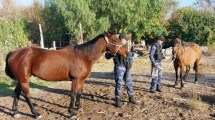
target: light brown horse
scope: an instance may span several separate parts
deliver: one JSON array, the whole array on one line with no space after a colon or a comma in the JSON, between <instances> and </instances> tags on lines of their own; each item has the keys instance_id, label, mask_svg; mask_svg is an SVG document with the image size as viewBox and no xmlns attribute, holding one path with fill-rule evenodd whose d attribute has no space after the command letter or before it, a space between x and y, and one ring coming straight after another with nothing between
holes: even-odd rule
<instances>
[{"instance_id":1,"label":"light brown horse","mask_svg":"<svg viewBox=\"0 0 215 120\"><path fill-rule=\"evenodd\" d=\"M122 42L116 35L109 32L105 32L107 33L99 35L96 38L83 44L79 45L72 46L72 45L66 47L60 50L48 50L35 47L29 47L18 49L9 53L6 59L6 66L5 71L7 75L13 79L19 80L14 92L14 100L12 109L14 113L14 117L19 117L20 115L17 108L18 102L21 92L23 92L25 98L30 108L32 113L35 118L41 118L41 115L35 110L34 106L31 101L29 90L29 84L30 76L32 75L44 80L49 81L63 81L68 80L72 81L71 88L71 99L70 103L69 110L71 117L75 117L76 113L74 111L75 106L81 109L80 98L83 91L83 85L86 78L90 75L91 71L93 65L100 57L105 51L109 51L113 54L119 54L123 56L127 56L128 52Z\"/></svg>"},{"instance_id":2,"label":"light brown horse","mask_svg":"<svg viewBox=\"0 0 215 120\"><path fill-rule=\"evenodd\" d=\"M190 44L186 46L182 44L181 36L174 36L174 41L173 54L175 58L174 62L174 66L176 78L175 85L176 87L178 84L178 68L180 68L180 74L181 84L181 88L184 87L183 79L185 80L189 72L190 68L190 66L194 65L195 75L195 80L194 82L196 83L198 79L198 69L202 56L202 50L198 45L194 43L190 43ZM183 77L182 76L184 72L184 68L186 68L186 71Z\"/></svg>"}]
</instances>

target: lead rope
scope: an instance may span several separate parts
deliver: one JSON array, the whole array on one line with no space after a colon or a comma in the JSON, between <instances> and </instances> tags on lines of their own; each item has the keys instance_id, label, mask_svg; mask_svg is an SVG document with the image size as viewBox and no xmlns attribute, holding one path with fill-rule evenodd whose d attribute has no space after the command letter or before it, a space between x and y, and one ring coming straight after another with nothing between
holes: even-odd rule
<instances>
[{"instance_id":1,"label":"lead rope","mask_svg":"<svg viewBox=\"0 0 215 120\"><path fill-rule=\"evenodd\" d=\"M164 70L168 70L174 62L176 58L176 55L178 50L176 52L174 56L173 55L174 58L167 68ZM180 47L176 48L178 49Z\"/></svg>"},{"instance_id":2,"label":"lead rope","mask_svg":"<svg viewBox=\"0 0 215 120\"><path fill-rule=\"evenodd\" d=\"M176 58L176 56L174 56L174 58L167 68L165 69L168 70L169 69L175 60Z\"/></svg>"}]
</instances>

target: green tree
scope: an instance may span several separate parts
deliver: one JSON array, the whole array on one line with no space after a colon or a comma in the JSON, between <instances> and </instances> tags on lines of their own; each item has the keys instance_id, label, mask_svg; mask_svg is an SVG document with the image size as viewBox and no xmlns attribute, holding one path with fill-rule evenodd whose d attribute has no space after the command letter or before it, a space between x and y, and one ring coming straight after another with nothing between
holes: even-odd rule
<instances>
[{"instance_id":1,"label":"green tree","mask_svg":"<svg viewBox=\"0 0 215 120\"><path fill-rule=\"evenodd\" d=\"M98 18L96 20L96 14L92 11L89 8L89 4L87 0L78 0L80 1L74 0L61 0L63 1L55 0L46 0L45 2L45 6L43 12L43 17L45 22L44 25L45 31L44 29L44 34L51 40L59 41L59 39L63 36L68 33L72 35L75 38L80 38L80 31L79 26L80 22L82 24L85 41L87 39L91 39L97 35L101 33L102 33L108 29L110 25L108 19L104 17Z\"/></svg>"},{"instance_id":2,"label":"green tree","mask_svg":"<svg viewBox=\"0 0 215 120\"><path fill-rule=\"evenodd\" d=\"M19 6L15 4L14 0L1 0L1 5L2 5L0 9L0 31L0 51L2 51L2 53L6 53L7 51L26 46L27 44L29 33L28 25L28 21L25 17L23 13L23 9L22 6Z\"/></svg>"},{"instance_id":3,"label":"green tree","mask_svg":"<svg viewBox=\"0 0 215 120\"><path fill-rule=\"evenodd\" d=\"M0 28L1 26L0 33L0 45L1 51L6 52L10 50L14 50L14 49L22 47L27 46L28 37L29 33L28 34L27 24L28 24L26 19L18 19L13 21L7 22L9 21L0 20Z\"/></svg>"},{"instance_id":4,"label":"green tree","mask_svg":"<svg viewBox=\"0 0 215 120\"><path fill-rule=\"evenodd\" d=\"M205 12L198 12L197 10L192 7L187 7L180 9L173 13L172 17L169 22L170 22L170 25L168 29L170 30L171 34L181 34L183 39L183 40L197 43L201 45L205 45L213 43L213 42L215 39L215 34L214 36L215 30L215 18L211 13Z\"/></svg>"},{"instance_id":5,"label":"green tree","mask_svg":"<svg viewBox=\"0 0 215 120\"><path fill-rule=\"evenodd\" d=\"M153 38L158 35L163 34L167 35L166 29L165 29L163 21L165 17L168 12L167 11L177 4L176 0L117 0L119 1L113 0L104 0L100 1L96 0L90 0L90 7L96 14L96 18L107 17L111 25L109 29L114 30L118 33L127 33L131 32L136 35L134 39L140 39L141 36L150 37L148 38Z\"/></svg>"}]
</instances>

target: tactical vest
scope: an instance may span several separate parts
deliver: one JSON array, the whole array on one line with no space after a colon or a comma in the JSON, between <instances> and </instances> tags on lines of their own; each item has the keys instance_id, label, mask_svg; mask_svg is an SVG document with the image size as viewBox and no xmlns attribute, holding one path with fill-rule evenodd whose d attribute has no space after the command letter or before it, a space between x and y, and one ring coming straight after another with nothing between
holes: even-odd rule
<instances>
[{"instance_id":1,"label":"tactical vest","mask_svg":"<svg viewBox=\"0 0 215 120\"><path fill-rule=\"evenodd\" d=\"M154 45L156 46L156 50L154 55L154 59L157 60L162 60L164 57L162 51L162 45L160 45L156 43Z\"/></svg>"},{"instance_id":2,"label":"tactical vest","mask_svg":"<svg viewBox=\"0 0 215 120\"><path fill-rule=\"evenodd\" d=\"M133 61L132 55L131 52L129 52L127 57L122 57L124 56L117 55L113 57L114 64L118 66L127 66L132 65Z\"/></svg>"},{"instance_id":3,"label":"tactical vest","mask_svg":"<svg viewBox=\"0 0 215 120\"><path fill-rule=\"evenodd\" d=\"M114 64L118 66L126 66L128 64L127 61L127 57L123 57L119 55L117 55L113 57Z\"/></svg>"}]
</instances>

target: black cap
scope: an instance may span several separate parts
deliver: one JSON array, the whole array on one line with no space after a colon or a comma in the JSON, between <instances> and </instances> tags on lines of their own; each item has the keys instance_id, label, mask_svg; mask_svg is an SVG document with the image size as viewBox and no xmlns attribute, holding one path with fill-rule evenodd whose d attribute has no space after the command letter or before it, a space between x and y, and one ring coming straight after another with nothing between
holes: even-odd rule
<instances>
[{"instance_id":1,"label":"black cap","mask_svg":"<svg viewBox=\"0 0 215 120\"><path fill-rule=\"evenodd\" d=\"M165 41L165 38L163 36L159 36L158 35L157 40Z\"/></svg>"},{"instance_id":2,"label":"black cap","mask_svg":"<svg viewBox=\"0 0 215 120\"><path fill-rule=\"evenodd\" d=\"M120 34L119 37L119 39L123 39L128 40L127 36L124 34Z\"/></svg>"}]
</instances>

